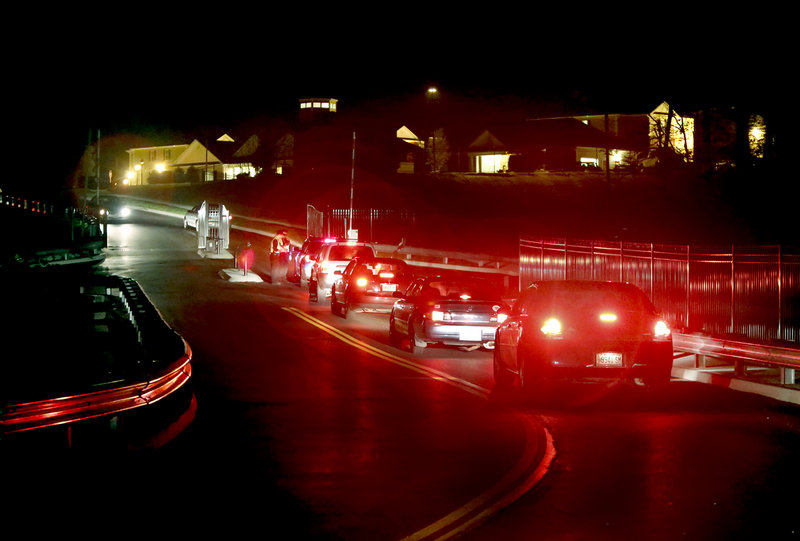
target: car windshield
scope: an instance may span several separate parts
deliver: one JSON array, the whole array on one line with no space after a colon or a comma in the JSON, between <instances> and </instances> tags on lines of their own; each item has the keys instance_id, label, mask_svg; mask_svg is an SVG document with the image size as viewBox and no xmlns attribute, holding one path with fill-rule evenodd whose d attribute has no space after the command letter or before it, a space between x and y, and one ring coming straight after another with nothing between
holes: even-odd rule
<instances>
[{"instance_id":1,"label":"car windshield","mask_svg":"<svg viewBox=\"0 0 800 541\"><path fill-rule=\"evenodd\" d=\"M107 206L114 205L119 203L118 199L114 197L100 197L99 199L96 197L92 199L92 205Z\"/></svg>"},{"instance_id":2,"label":"car windshield","mask_svg":"<svg viewBox=\"0 0 800 541\"><path fill-rule=\"evenodd\" d=\"M621 284L598 282L587 282L585 283L566 283L552 287L542 288L548 303L554 306L569 307L577 311L601 309L611 309L631 311L651 311L655 308L643 292L637 288Z\"/></svg>"},{"instance_id":3,"label":"car windshield","mask_svg":"<svg viewBox=\"0 0 800 541\"><path fill-rule=\"evenodd\" d=\"M367 246L337 245L339 246L332 246L329 255L329 260L348 260L357 257L368 257L373 255L373 252L371 248Z\"/></svg>"},{"instance_id":4,"label":"car windshield","mask_svg":"<svg viewBox=\"0 0 800 541\"><path fill-rule=\"evenodd\" d=\"M502 295L500 288L490 282L482 280L472 280L442 279L440 280L433 280L428 283L428 287L432 289L439 298L456 300L460 299L465 300L499 300Z\"/></svg>"}]
</instances>

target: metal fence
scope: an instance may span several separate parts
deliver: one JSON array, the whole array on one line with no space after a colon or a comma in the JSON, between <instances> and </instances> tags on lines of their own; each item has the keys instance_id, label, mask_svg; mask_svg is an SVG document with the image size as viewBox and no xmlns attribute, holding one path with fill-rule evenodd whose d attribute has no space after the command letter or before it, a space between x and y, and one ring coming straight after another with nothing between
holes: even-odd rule
<instances>
[{"instance_id":1,"label":"metal fence","mask_svg":"<svg viewBox=\"0 0 800 541\"><path fill-rule=\"evenodd\" d=\"M308 204L307 211L307 226L309 235L321 236L346 237L348 229L357 230L359 240L379 243L396 244L411 231L415 228L416 217L413 211L401 209L352 209L352 223L348 223L351 219L351 209L333 209L329 208L323 211L318 211Z\"/></svg>"},{"instance_id":2,"label":"metal fence","mask_svg":"<svg viewBox=\"0 0 800 541\"><path fill-rule=\"evenodd\" d=\"M800 249L777 246L729 246L725 247L653 244L561 239L520 239L520 289L537 280L581 279L623 281L634 283L649 295L658 308L679 327L688 332L701 332L714 336L737 336L755 340L800 342Z\"/></svg>"}]
</instances>

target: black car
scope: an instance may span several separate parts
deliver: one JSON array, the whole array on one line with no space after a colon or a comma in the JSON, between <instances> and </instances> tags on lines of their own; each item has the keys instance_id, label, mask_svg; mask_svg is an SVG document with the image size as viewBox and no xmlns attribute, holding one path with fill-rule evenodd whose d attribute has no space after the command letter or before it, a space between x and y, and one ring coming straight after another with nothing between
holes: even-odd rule
<instances>
[{"instance_id":1,"label":"black car","mask_svg":"<svg viewBox=\"0 0 800 541\"><path fill-rule=\"evenodd\" d=\"M133 212L131 207L126 203L124 199L114 196L104 195L93 197L88 203L86 207L89 214L111 221L124 221L131 217Z\"/></svg>"},{"instance_id":2,"label":"black car","mask_svg":"<svg viewBox=\"0 0 800 541\"><path fill-rule=\"evenodd\" d=\"M390 313L396 300L394 296L395 292L403 291L407 288L413 277L411 270L404 260L393 258L365 257L357 257L352 259L333 284L331 298L331 312L345 318L349 311L364 312Z\"/></svg>"},{"instance_id":3,"label":"black car","mask_svg":"<svg viewBox=\"0 0 800 541\"><path fill-rule=\"evenodd\" d=\"M508 310L508 305L503 300L503 289L491 281L472 277L439 277L421 277L412 282L407 290L401 294L395 294L398 298L392 309L389 322L390 342L397 347L407 346L410 351L418 353L429 344L435 343L472 349L480 348L494 349L496 329Z\"/></svg>"},{"instance_id":4,"label":"black car","mask_svg":"<svg viewBox=\"0 0 800 541\"><path fill-rule=\"evenodd\" d=\"M628 283L591 281L545 281L532 284L521 293L508 318L498 329L494 354L494 378L499 387L509 387L516 383L521 390L534 393L548 390L548 383L554 380L612 380L643 384L663 384L670 380L673 354L671 330L665 320L660 317L650 300L639 288Z\"/></svg>"}]
</instances>

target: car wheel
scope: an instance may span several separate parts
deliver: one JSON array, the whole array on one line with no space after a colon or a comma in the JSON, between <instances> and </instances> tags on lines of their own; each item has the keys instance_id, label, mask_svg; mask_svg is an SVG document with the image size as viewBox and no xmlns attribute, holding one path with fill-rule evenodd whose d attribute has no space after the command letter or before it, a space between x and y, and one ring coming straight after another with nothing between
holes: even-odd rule
<instances>
[{"instance_id":1,"label":"car wheel","mask_svg":"<svg viewBox=\"0 0 800 541\"><path fill-rule=\"evenodd\" d=\"M543 377L534 370L532 360L526 355L524 355L522 351L518 350L519 363L518 386L521 393L524 398L534 398L538 400L543 399L546 383Z\"/></svg>"},{"instance_id":2,"label":"car wheel","mask_svg":"<svg viewBox=\"0 0 800 541\"><path fill-rule=\"evenodd\" d=\"M414 354L421 354L427 346L426 342L417 338L415 328L415 324L411 323L409 325L409 351Z\"/></svg>"},{"instance_id":3,"label":"car wheel","mask_svg":"<svg viewBox=\"0 0 800 541\"><path fill-rule=\"evenodd\" d=\"M312 302L318 302L318 295L319 291L317 285L315 281L309 281L309 300Z\"/></svg>"},{"instance_id":4,"label":"car wheel","mask_svg":"<svg viewBox=\"0 0 800 541\"><path fill-rule=\"evenodd\" d=\"M341 317L346 318L348 313L350 309L350 306L348 301L346 297L345 296L345 301L340 307L340 313Z\"/></svg>"},{"instance_id":5,"label":"car wheel","mask_svg":"<svg viewBox=\"0 0 800 541\"><path fill-rule=\"evenodd\" d=\"M400 349L402 345L402 338L399 334L394 327L394 318L390 318L389 325L389 336L390 344L394 347Z\"/></svg>"},{"instance_id":6,"label":"car wheel","mask_svg":"<svg viewBox=\"0 0 800 541\"><path fill-rule=\"evenodd\" d=\"M498 390L506 391L509 390L513 387L514 376L500 363L497 349L495 349L493 353L493 372L495 385Z\"/></svg>"}]
</instances>

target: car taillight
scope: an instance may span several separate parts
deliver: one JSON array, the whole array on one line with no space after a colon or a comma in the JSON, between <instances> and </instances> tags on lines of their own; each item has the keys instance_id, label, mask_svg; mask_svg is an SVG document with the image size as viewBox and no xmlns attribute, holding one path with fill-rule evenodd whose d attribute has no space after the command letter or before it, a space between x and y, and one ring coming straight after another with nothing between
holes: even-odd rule
<instances>
[{"instance_id":1,"label":"car taillight","mask_svg":"<svg viewBox=\"0 0 800 541\"><path fill-rule=\"evenodd\" d=\"M390 272L383 272L379 273L379 275L380 278L389 279L394 278L394 273Z\"/></svg>"},{"instance_id":2,"label":"car taillight","mask_svg":"<svg viewBox=\"0 0 800 541\"><path fill-rule=\"evenodd\" d=\"M613 313L602 313L598 316L601 322L610 323L617 321L617 315Z\"/></svg>"},{"instance_id":3,"label":"car taillight","mask_svg":"<svg viewBox=\"0 0 800 541\"><path fill-rule=\"evenodd\" d=\"M365 278L361 277L356 280L356 286L361 287L359 288L364 288L367 286L368 282L367 278Z\"/></svg>"},{"instance_id":4,"label":"car taillight","mask_svg":"<svg viewBox=\"0 0 800 541\"><path fill-rule=\"evenodd\" d=\"M546 336L552 338L557 338L561 337L562 331L562 326L560 321L556 318L548 318L544 323L540 330Z\"/></svg>"},{"instance_id":5,"label":"car taillight","mask_svg":"<svg viewBox=\"0 0 800 541\"><path fill-rule=\"evenodd\" d=\"M328 269L329 266L327 262L322 262L319 267L320 271L321 272L325 273L329 270Z\"/></svg>"},{"instance_id":6,"label":"car taillight","mask_svg":"<svg viewBox=\"0 0 800 541\"><path fill-rule=\"evenodd\" d=\"M304 259L305 262L310 262L311 260L311 256L309 255L305 255L303 259Z\"/></svg>"},{"instance_id":7,"label":"car taillight","mask_svg":"<svg viewBox=\"0 0 800 541\"><path fill-rule=\"evenodd\" d=\"M655 323L654 330L654 335L656 339L665 339L669 337L671 333L671 331L667 323L663 320L659 320Z\"/></svg>"},{"instance_id":8,"label":"car taillight","mask_svg":"<svg viewBox=\"0 0 800 541\"><path fill-rule=\"evenodd\" d=\"M508 314L504 313L496 313L491 316L490 317L490 322L498 322L496 323L501 324L508 318Z\"/></svg>"},{"instance_id":9,"label":"car taillight","mask_svg":"<svg viewBox=\"0 0 800 541\"><path fill-rule=\"evenodd\" d=\"M445 312L440 310L433 310L430 314L430 319L433 321L451 321L451 316L449 312Z\"/></svg>"},{"instance_id":10,"label":"car taillight","mask_svg":"<svg viewBox=\"0 0 800 541\"><path fill-rule=\"evenodd\" d=\"M461 294L459 297L463 300L467 300L471 299L471 295L467 294Z\"/></svg>"}]
</instances>

